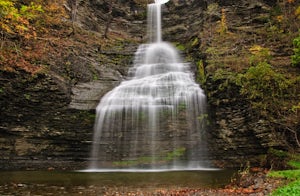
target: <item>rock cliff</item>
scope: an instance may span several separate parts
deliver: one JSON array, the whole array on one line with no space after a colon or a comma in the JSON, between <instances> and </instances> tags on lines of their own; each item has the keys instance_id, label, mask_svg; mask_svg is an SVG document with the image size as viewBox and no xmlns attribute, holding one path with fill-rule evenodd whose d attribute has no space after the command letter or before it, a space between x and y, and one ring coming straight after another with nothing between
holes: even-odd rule
<instances>
[{"instance_id":1,"label":"rock cliff","mask_svg":"<svg viewBox=\"0 0 300 196\"><path fill-rule=\"evenodd\" d=\"M45 47L48 51L37 61L47 66L41 71L32 75L20 69L13 72L1 68L0 87L1 108L0 121L0 169L45 169L49 168L66 169L82 169L86 167L90 152L95 114L95 107L103 95L126 78L128 68L132 63L132 58L138 45L147 41L146 34L146 1L80 1L75 9L71 1L63 6L71 16L76 10L76 16L62 21L62 29L55 29L61 33L57 38L48 40L37 40L38 43L47 43ZM172 0L163 9L163 39L171 42L181 50L187 61L192 62L195 77L207 93L209 117L209 154L206 158L221 167L237 167L249 161L254 165L265 165L269 148L284 150L297 148L297 137L290 137L281 125L272 123L253 108L250 101L244 96L240 95L240 87L233 81L231 72L240 73L249 66L248 59L249 48L254 45L262 45L271 49L273 60L273 64L285 72L299 73L299 69L290 67L289 57L292 53L292 38L280 33L270 21L278 7L282 6L278 1L262 0L242 1L224 1ZM290 34L295 36L299 25L299 20L295 19L294 24L287 28ZM294 121L294 129L300 129L299 122ZM294 101L300 100L298 95ZM220 78L220 69L223 71ZM73 27L72 32L68 31Z\"/></svg>"}]
</instances>

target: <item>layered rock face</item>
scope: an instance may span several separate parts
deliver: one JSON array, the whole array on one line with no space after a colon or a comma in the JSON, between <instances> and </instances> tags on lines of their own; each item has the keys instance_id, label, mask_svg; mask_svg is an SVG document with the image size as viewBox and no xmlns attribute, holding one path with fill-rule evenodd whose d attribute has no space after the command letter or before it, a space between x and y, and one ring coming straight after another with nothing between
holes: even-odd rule
<instances>
[{"instance_id":1,"label":"layered rock face","mask_svg":"<svg viewBox=\"0 0 300 196\"><path fill-rule=\"evenodd\" d=\"M49 70L34 76L24 72L12 73L1 71L0 84L1 111L0 118L0 169L45 169L49 168L66 169L82 169L86 168L90 154L96 106L103 95L121 82L126 76L135 51L139 44L145 42L146 16L145 4L139 4L119 1L111 5L100 1L80 1L78 8L78 14L76 24L81 34L83 30L101 37L108 27L108 40L123 37L124 39L107 47L100 44L81 41L74 46L63 56L51 56L53 61L49 62ZM258 166L262 154L263 156L269 148L274 147L282 149L286 148L285 138L272 133L267 122L262 119L257 119L246 100L239 96L239 88L229 83L230 88L220 89L217 81L208 78L204 88L207 94L210 123L208 130L208 154L205 158L220 167L236 167L248 161ZM210 4L215 3L227 10L228 18L232 30L244 32L249 35L254 32L247 31L252 28L257 28L263 24L262 18L276 2L272 1L201 1L195 0L177 1L169 1L163 10L163 39L178 44L191 45L182 56L189 56L188 60L197 61L201 59L208 62L215 57L206 56L203 48L204 42L213 42L213 40L205 40L200 37L209 29L204 29L213 21L217 21L221 19L220 9L215 13L208 14L208 8ZM240 47L253 39L263 39L259 37L253 38L249 36L234 44ZM213 74L208 65L205 70L207 75ZM112 11L108 12L110 6L113 6ZM195 37L200 40L196 44ZM111 16L113 19L108 25ZM195 72L199 70L195 67ZM184 125L175 125L179 127Z\"/></svg>"},{"instance_id":2,"label":"layered rock face","mask_svg":"<svg viewBox=\"0 0 300 196\"><path fill-rule=\"evenodd\" d=\"M11 92L2 96L1 105L1 125L0 129L1 141L1 169L22 169L26 168L39 169L44 169L52 167L56 167L65 168L72 167L72 162L78 160L83 161L87 156L89 149L91 133L88 129L92 129L94 117L93 112L73 110L67 106L70 100L70 89L63 81L48 75L42 75L35 78L23 72L22 76L14 74L6 75L1 73L1 81L7 80L11 82L2 83L3 87Z\"/></svg>"}]
</instances>

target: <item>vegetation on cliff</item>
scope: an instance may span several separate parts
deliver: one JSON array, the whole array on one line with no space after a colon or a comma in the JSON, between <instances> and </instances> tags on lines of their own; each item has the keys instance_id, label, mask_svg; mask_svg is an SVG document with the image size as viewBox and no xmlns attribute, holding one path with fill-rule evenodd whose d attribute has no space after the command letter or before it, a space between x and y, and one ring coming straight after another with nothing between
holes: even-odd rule
<instances>
[{"instance_id":1,"label":"vegetation on cliff","mask_svg":"<svg viewBox=\"0 0 300 196\"><path fill-rule=\"evenodd\" d=\"M299 9L299 3L292 0L288 1L280 1L271 7L266 7L261 4L249 4L250 14L256 14L244 22L234 17L238 14L242 17L246 17L242 11L237 10L233 11L228 5L223 7L216 3L208 5L207 14L208 21L204 23L206 31L202 31L198 34L197 39L192 40L191 48L196 47L206 55L206 60L203 64L203 59L199 59L198 68L198 78L204 85L212 79L214 83L218 84L218 92L232 92L238 89L239 94L232 98L242 97L251 107L252 114L257 120L262 119L266 119L269 125L270 133L276 134L280 137L286 137L287 145L290 149L299 149L300 111L299 107L300 101L299 52L299 30L300 26ZM208 92L209 99L211 103L217 105L221 103L213 90Z\"/></svg>"},{"instance_id":2,"label":"vegetation on cliff","mask_svg":"<svg viewBox=\"0 0 300 196\"><path fill-rule=\"evenodd\" d=\"M41 1L37 0L33 1L24 1L2 0L0 2L0 22L1 40L0 67L2 71L8 71L12 72L20 69L30 73L35 73L41 69L46 63L47 65L46 55L50 48L48 43L53 39L59 39L60 35L55 32L62 28L63 22L62 24L63 19L68 17L61 5L63 1Z\"/></svg>"},{"instance_id":3,"label":"vegetation on cliff","mask_svg":"<svg viewBox=\"0 0 300 196\"><path fill-rule=\"evenodd\" d=\"M292 64L295 66L300 66L300 35L299 33L298 37L297 37L293 40L294 50L294 55L292 55Z\"/></svg>"},{"instance_id":4,"label":"vegetation on cliff","mask_svg":"<svg viewBox=\"0 0 300 196\"><path fill-rule=\"evenodd\" d=\"M104 1L94 5L96 10L98 6L102 6L99 12L99 16L91 16L87 12L92 11L86 6L93 6L86 2L61 0L51 1L30 0L26 1L0 0L0 31L1 35L0 66L1 71L15 72L22 71L32 74L51 71L57 72L65 78L70 80L74 83L78 80L91 80L96 77L95 68L92 64L82 70L77 70L84 68L73 67L72 56L82 52L82 48L85 48L86 52L96 56L97 52L112 47L119 51L123 49L121 45L128 40L135 42L133 38L129 37L124 31L119 30L113 31L109 31L111 25L119 24L121 29L126 25L126 19L121 19L122 16L126 15L125 11L121 9L117 3L111 3ZM80 75L85 75L84 71L91 72L92 77L88 78ZM99 24L93 24L93 17L99 17ZM97 29L90 30L92 24ZM106 10L107 7L111 7L111 11ZM82 15L84 11L87 15ZM102 57L93 57L92 59L98 58ZM109 17L113 17L110 21ZM79 20L87 20L82 22Z\"/></svg>"}]
</instances>

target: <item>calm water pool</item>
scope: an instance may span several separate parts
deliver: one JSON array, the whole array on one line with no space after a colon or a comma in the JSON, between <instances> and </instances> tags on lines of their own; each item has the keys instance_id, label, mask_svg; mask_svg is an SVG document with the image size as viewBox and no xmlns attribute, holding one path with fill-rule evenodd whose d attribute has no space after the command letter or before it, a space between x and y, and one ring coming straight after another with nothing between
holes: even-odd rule
<instances>
[{"instance_id":1,"label":"calm water pool","mask_svg":"<svg viewBox=\"0 0 300 196\"><path fill-rule=\"evenodd\" d=\"M64 195L82 195L102 195L113 189L115 192L126 189L127 191L138 190L146 190L164 188L196 188L221 187L229 183L235 172L234 170L214 170L210 171L183 171L161 172L87 172L65 171L4 171L0 172L0 195L11 195L34 194L42 194L53 195L57 194Z\"/></svg>"}]
</instances>

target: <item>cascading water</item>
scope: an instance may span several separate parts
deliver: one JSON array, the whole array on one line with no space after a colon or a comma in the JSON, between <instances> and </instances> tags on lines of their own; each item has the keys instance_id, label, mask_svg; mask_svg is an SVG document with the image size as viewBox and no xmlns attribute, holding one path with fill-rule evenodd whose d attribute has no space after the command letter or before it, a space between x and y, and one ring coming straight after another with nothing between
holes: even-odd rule
<instances>
[{"instance_id":1,"label":"cascading water","mask_svg":"<svg viewBox=\"0 0 300 196\"><path fill-rule=\"evenodd\" d=\"M96 109L97 114L95 124L90 169L92 170L105 169L168 169L172 170L181 169L196 169L201 167L203 154L205 150L203 138L205 132L204 128L205 112L205 105L206 99L202 89L195 82L192 74L189 69L189 64L182 62L176 49L166 42L162 42L161 29L161 5L169 0L155 0L155 3L148 5L148 34L150 43L141 45L138 49L135 55L134 65L129 71L129 78L104 96Z\"/></svg>"}]
</instances>

